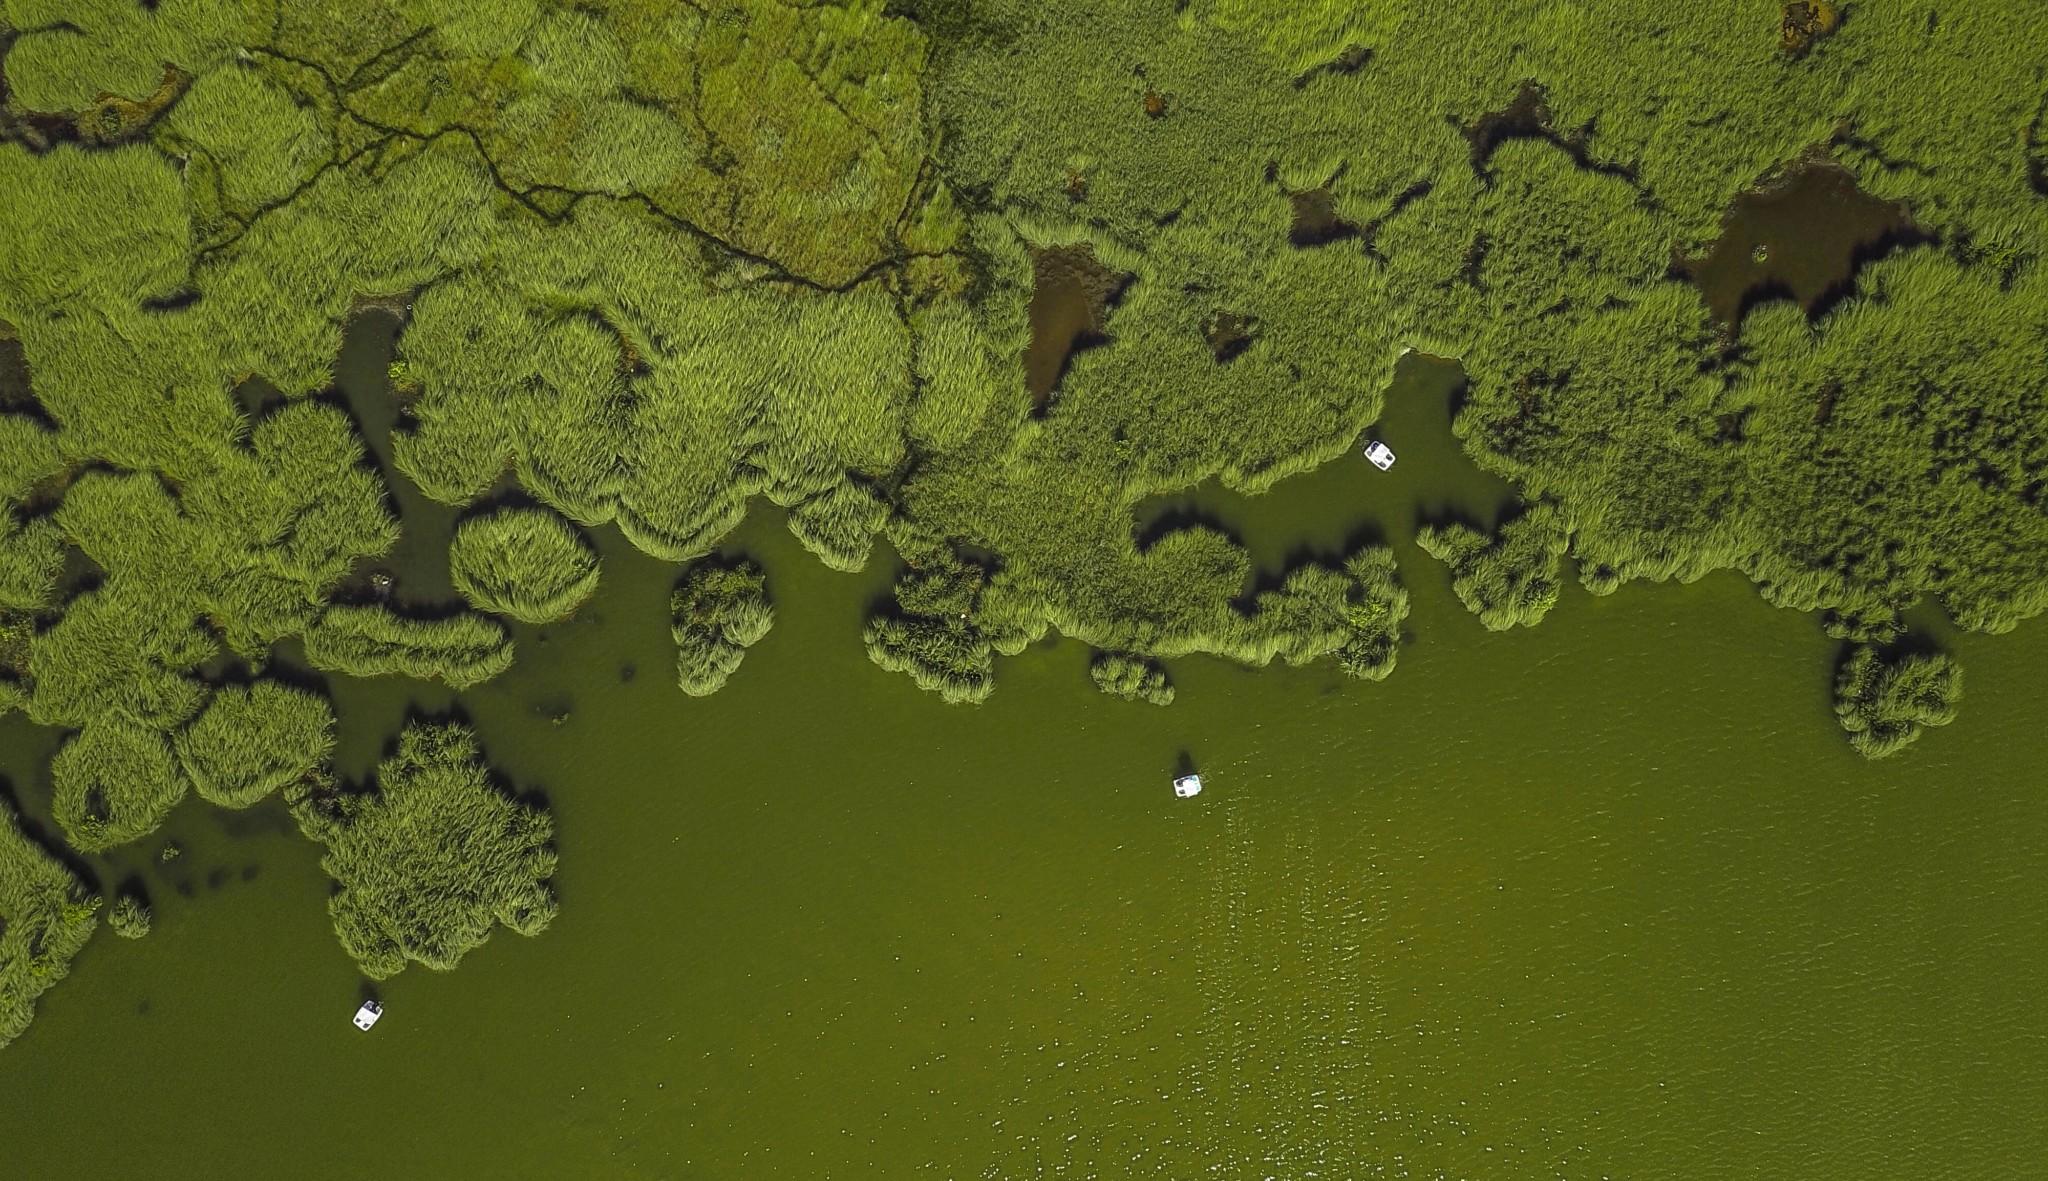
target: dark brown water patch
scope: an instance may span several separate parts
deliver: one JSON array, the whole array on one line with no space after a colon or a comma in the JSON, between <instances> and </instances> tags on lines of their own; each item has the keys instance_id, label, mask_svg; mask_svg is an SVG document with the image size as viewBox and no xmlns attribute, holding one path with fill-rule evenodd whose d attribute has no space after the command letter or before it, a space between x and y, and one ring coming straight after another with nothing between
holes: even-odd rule
<instances>
[{"instance_id":1,"label":"dark brown water patch","mask_svg":"<svg viewBox=\"0 0 2048 1181\"><path fill-rule=\"evenodd\" d=\"M1203 324L1203 333L1217 364L1227 364L1245 351L1257 338L1258 323L1256 318L1218 309Z\"/></svg>"},{"instance_id":2,"label":"dark brown water patch","mask_svg":"<svg viewBox=\"0 0 2048 1181\"><path fill-rule=\"evenodd\" d=\"M2044 152L2043 125L2048 119L2048 94L2044 96L2026 130L2025 147L2028 181L2035 193L2042 196L2048 196L2048 152Z\"/></svg>"},{"instance_id":3,"label":"dark brown water patch","mask_svg":"<svg viewBox=\"0 0 2048 1181\"><path fill-rule=\"evenodd\" d=\"M32 389L30 369L22 342L6 332L0 332L0 410L13 411L38 408Z\"/></svg>"},{"instance_id":4,"label":"dark brown water patch","mask_svg":"<svg viewBox=\"0 0 2048 1181\"><path fill-rule=\"evenodd\" d=\"M1289 242L1296 247L1316 247L1359 236L1362 231L1360 226L1342 217L1337 210L1333 192L1328 186L1289 193L1293 216L1289 234Z\"/></svg>"},{"instance_id":5,"label":"dark brown water patch","mask_svg":"<svg viewBox=\"0 0 2048 1181\"><path fill-rule=\"evenodd\" d=\"M1835 32L1841 22L1842 14L1832 0L1786 0L1782 7L1780 38L1781 49L1794 58L1804 56L1819 40Z\"/></svg>"},{"instance_id":6,"label":"dark brown water patch","mask_svg":"<svg viewBox=\"0 0 2048 1181\"><path fill-rule=\"evenodd\" d=\"M1803 160L1759 187L1737 196L1723 220L1722 234L1702 258L1675 257L1674 271L1696 283L1715 318L1733 335L1749 308L1780 298L1795 300L1816 319L1853 290L1854 273L1865 263L1903 247L1932 240L1913 223L1904 203L1884 201L1864 193L1849 170L1825 158Z\"/></svg>"},{"instance_id":7,"label":"dark brown water patch","mask_svg":"<svg viewBox=\"0 0 2048 1181\"><path fill-rule=\"evenodd\" d=\"M1107 268L1096 257L1091 244L1078 244L1037 249L1032 252L1034 287L1028 313L1032 336L1022 358L1029 390L1040 409L1050 401L1074 353L1109 341L1105 329L1108 311L1121 296L1133 276Z\"/></svg>"},{"instance_id":8,"label":"dark brown water patch","mask_svg":"<svg viewBox=\"0 0 2048 1181\"><path fill-rule=\"evenodd\" d=\"M1558 130L1547 102L1547 90L1535 80L1524 80L1513 99L1502 109L1482 114L1467 124L1453 115L1448 119L1468 141L1474 173L1491 182L1490 161L1501 145L1514 140L1531 139L1549 143L1565 152L1582 169L1622 179L1642 193L1633 168L1593 158L1589 147L1596 126L1592 121L1564 131Z\"/></svg>"},{"instance_id":9,"label":"dark brown water patch","mask_svg":"<svg viewBox=\"0 0 2048 1181\"><path fill-rule=\"evenodd\" d=\"M1298 89L1306 87L1309 82L1320 76L1341 76L1355 74L1371 61L1372 53L1370 48L1354 44L1346 46L1333 60L1312 66L1294 78L1293 85Z\"/></svg>"}]
</instances>

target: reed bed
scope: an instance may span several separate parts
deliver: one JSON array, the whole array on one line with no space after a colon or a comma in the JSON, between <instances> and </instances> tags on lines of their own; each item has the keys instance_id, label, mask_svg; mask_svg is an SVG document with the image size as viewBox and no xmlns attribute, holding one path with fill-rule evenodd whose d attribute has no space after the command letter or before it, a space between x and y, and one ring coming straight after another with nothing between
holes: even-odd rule
<instances>
[{"instance_id":1,"label":"reed bed","mask_svg":"<svg viewBox=\"0 0 2048 1181\"><path fill-rule=\"evenodd\" d=\"M1091 679L1101 691L1124 700L1142 701L1161 706L1172 704L1175 694L1164 667L1155 661L1123 653L1099 653L1090 666Z\"/></svg>"},{"instance_id":2,"label":"reed bed","mask_svg":"<svg viewBox=\"0 0 2048 1181\"><path fill-rule=\"evenodd\" d=\"M0 1016L0 1048L19 1036L31 1023L37 998L68 975L70 962L97 929L99 901L65 865L23 833L17 815L0 801L0 920Z\"/></svg>"},{"instance_id":3,"label":"reed bed","mask_svg":"<svg viewBox=\"0 0 2048 1181\"><path fill-rule=\"evenodd\" d=\"M1904 653L1888 658L1871 645L1856 645L1838 670L1835 687L1835 711L1853 749L1868 759L1891 756L1916 740L1924 727L1946 725L1955 719L1962 688L1961 667L1944 653Z\"/></svg>"},{"instance_id":4,"label":"reed bed","mask_svg":"<svg viewBox=\"0 0 2048 1181\"><path fill-rule=\"evenodd\" d=\"M556 866L549 813L507 797L494 783L474 734L461 725L414 723L401 734L397 752L379 765L372 790L335 790L301 783L286 793L302 830L326 847L320 864L337 884L328 904L339 939L367 976L382 980L417 962L440 972L452 969L500 925L532 937L550 924L558 905L547 883Z\"/></svg>"},{"instance_id":5,"label":"reed bed","mask_svg":"<svg viewBox=\"0 0 2048 1181\"><path fill-rule=\"evenodd\" d=\"M768 595L765 570L749 559L730 561L702 561L685 572L671 598L672 636L678 648L677 671L679 686L690 696L705 696L717 691L740 665L746 649L765 637L773 624L773 608Z\"/></svg>"},{"instance_id":6,"label":"reed bed","mask_svg":"<svg viewBox=\"0 0 2048 1181\"><path fill-rule=\"evenodd\" d=\"M330 703L315 694L273 681L261 680L247 686L229 685L216 689L204 710L172 742L181 766L198 794L210 803L231 808L247 808L290 784L318 775L327 764L334 747L334 715Z\"/></svg>"},{"instance_id":7,"label":"reed bed","mask_svg":"<svg viewBox=\"0 0 2048 1181\"><path fill-rule=\"evenodd\" d=\"M453 585L472 606L535 625L566 618L597 589L601 564L595 549L572 524L546 509L512 507L464 520L456 529L450 547L449 570Z\"/></svg>"},{"instance_id":8,"label":"reed bed","mask_svg":"<svg viewBox=\"0 0 2048 1181\"><path fill-rule=\"evenodd\" d=\"M316 668L362 677L397 674L423 680L437 680L459 690L491 678L509 667L514 657L513 639L502 623L470 612L437 619L422 619L400 615L381 605L342 604L327 608L304 635L305 656Z\"/></svg>"}]
</instances>

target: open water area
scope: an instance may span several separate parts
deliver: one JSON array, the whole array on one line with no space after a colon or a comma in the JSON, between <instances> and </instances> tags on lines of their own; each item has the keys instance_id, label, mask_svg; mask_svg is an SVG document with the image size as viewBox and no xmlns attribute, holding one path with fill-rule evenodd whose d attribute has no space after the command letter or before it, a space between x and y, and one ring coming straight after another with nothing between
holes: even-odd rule
<instances>
[{"instance_id":1,"label":"open water area","mask_svg":"<svg viewBox=\"0 0 2048 1181\"><path fill-rule=\"evenodd\" d=\"M139 875L155 904L155 931L133 944L101 931L0 1061L0 1154L7 1177L980 1178L1987 1178L2037 1175L2048 1158L2048 792L2047 629L2037 620L2006 636L1938 634L1967 670L1961 719L1882 763L1851 753L1830 710L1836 646L1811 618L1769 607L1735 574L1592 597L1574 584L1537 629L1486 633L1413 540L1418 518L1455 511L1489 525L1502 490L1466 464L1448 430L1454 378L1417 358L1404 367L1376 431L1401 457L1383 474L1354 453L1252 499L1205 487L1139 510L1206 515L1243 537L1262 576L1366 534L1392 542L1414 600L1410 640L1386 683L1356 683L1327 666L1251 670L1204 658L1170 662L1179 699L1165 710L1096 692L1081 644L1053 641L1001 662L989 703L952 708L868 662L859 629L896 574L886 549L854 576L820 566L763 506L728 543L766 566L778 622L720 693L694 700L675 688L666 603L677 571L603 530L603 587L570 623L520 630L514 669L461 696L400 679L325 678L340 713L339 774L367 777L411 713L467 717L514 791L543 793L556 821L561 914L537 939L501 932L448 975L414 967L374 988L387 1013L368 1035L348 1022L366 986L328 926L328 879L276 800L237 814L188 800L160 835L91 864L103 887ZM52 733L0 719L0 780L47 836ZM398 487L413 536L397 557L401 593L433 585L450 515ZM359 395L384 361L376 329L353 331L342 371ZM1167 782L1183 755L1202 771L1205 793L1177 801Z\"/></svg>"}]
</instances>

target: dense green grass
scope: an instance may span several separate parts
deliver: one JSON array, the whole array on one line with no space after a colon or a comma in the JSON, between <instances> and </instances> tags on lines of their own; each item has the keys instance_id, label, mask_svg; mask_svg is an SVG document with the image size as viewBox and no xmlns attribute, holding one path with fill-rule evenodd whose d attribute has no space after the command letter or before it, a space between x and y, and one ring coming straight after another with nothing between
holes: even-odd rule
<instances>
[{"instance_id":1,"label":"dense green grass","mask_svg":"<svg viewBox=\"0 0 2048 1181\"><path fill-rule=\"evenodd\" d=\"M568 522L549 510L513 507L466 519L454 530L448 567L454 586L473 606L538 625L566 617L597 589L601 561L590 543Z\"/></svg>"},{"instance_id":2,"label":"dense green grass","mask_svg":"<svg viewBox=\"0 0 2048 1181\"><path fill-rule=\"evenodd\" d=\"M139 838L155 830L191 787L162 732L111 714L93 721L60 748L52 760L53 810L73 847L92 853Z\"/></svg>"},{"instance_id":3,"label":"dense green grass","mask_svg":"<svg viewBox=\"0 0 2048 1181\"><path fill-rule=\"evenodd\" d=\"M32 1021L35 1001L43 991L65 978L71 961L97 928L99 899L89 893L69 869L23 834L12 810L0 802L0 1048L21 1034Z\"/></svg>"},{"instance_id":4,"label":"dense green grass","mask_svg":"<svg viewBox=\"0 0 2048 1181\"><path fill-rule=\"evenodd\" d=\"M1889 660L1869 645L1856 645L1838 671L1835 689L1837 714L1853 748L1870 759L1891 755L1916 740L1924 726L1943 726L1954 720L1962 689L1961 668L1946 655L1905 653Z\"/></svg>"},{"instance_id":5,"label":"dense green grass","mask_svg":"<svg viewBox=\"0 0 2048 1181\"><path fill-rule=\"evenodd\" d=\"M338 885L328 904L340 941L367 976L379 979L394 975L411 962L447 971L502 924L525 936L539 934L553 918L557 903L546 883L556 864L549 814L509 798L493 784L474 735L459 724L413 724L400 737L397 753L379 765L373 791L330 790L301 782L286 791L302 830L327 847L321 863Z\"/></svg>"},{"instance_id":6,"label":"dense green grass","mask_svg":"<svg viewBox=\"0 0 2048 1181\"><path fill-rule=\"evenodd\" d=\"M679 687L692 696L704 696L719 690L740 664L746 649L766 636L773 623L773 609L767 593L765 572L754 562L744 559L733 562L706 561L695 564L681 579L671 598L672 636L678 648L677 666Z\"/></svg>"},{"instance_id":7,"label":"dense green grass","mask_svg":"<svg viewBox=\"0 0 2048 1181\"><path fill-rule=\"evenodd\" d=\"M259 681L249 686L225 686L215 691L206 708L173 740L179 763L202 799L234 809L248 807L287 785L316 775L325 767L334 747L334 716L330 704L314 694L272 681Z\"/></svg>"},{"instance_id":8,"label":"dense green grass","mask_svg":"<svg viewBox=\"0 0 2048 1181\"><path fill-rule=\"evenodd\" d=\"M481 615L466 613L435 619L412 618L380 605L339 605L328 608L318 617L303 639L307 658L315 667L356 676L399 674L423 680L437 680L460 690L481 682L509 667L514 657L513 641L502 623Z\"/></svg>"}]
</instances>

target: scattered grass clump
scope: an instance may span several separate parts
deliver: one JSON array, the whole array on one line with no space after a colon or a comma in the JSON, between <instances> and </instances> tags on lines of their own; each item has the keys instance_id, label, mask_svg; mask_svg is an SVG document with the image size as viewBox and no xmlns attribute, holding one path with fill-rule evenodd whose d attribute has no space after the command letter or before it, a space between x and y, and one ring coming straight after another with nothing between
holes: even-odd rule
<instances>
[{"instance_id":1,"label":"scattered grass clump","mask_svg":"<svg viewBox=\"0 0 2048 1181\"><path fill-rule=\"evenodd\" d=\"M1143 701L1162 706L1171 704L1175 694L1164 667L1152 660L1123 653L1101 653L1091 662L1090 674L1098 688L1106 693L1124 700Z\"/></svg>"},{"instance_id":2,"label":"scattered grass clump","mask_svg":"<svg viewBox=\"0 0 2048 1181\"><path fill-rule=\"evenodd\" d=\"M1559 562L1567 547L1568 531L1557 505L1541 501L1502 525L1493 537L1460 522L1423 526L1416 539L1423 550L1451 567L1454 592L1489 630L1505 630L1516 625L1533 626L1555 605L1559 591Z\"/></svg>"},{"instance_id":3,"label":"scattered grass clump","mask_svg":"<svg viewBox=\"0 0 2048 1181\"><path fill-rule=\"evenodd\" d=\"M173 741L180 763L199 795L213 804L244 809L289 784L315 776L326 764L334 746L334 715L328 702L315 694L271 680L261 680L247 686L231 685L217 689L203 711Z\"/></svg>"},{"instance_id":4,"label":"scattered grass clump","mask_svg":"<svg viewBox=\"0 0 2048 1181\"><path fill-rule=\"evenodd\" d=\"M773 623L773 608L768 596L765 570L749 559L731 561L707 560L698 563L685 573L671 597L672 635L678 649L677 665L679 686L691 696L704 696L717 691L738 667L747 648L766 636Z\"/></svg>"},{"instance_id":5,"label":"scattered grass clump","mask_svg":"<svg viewBox=\"0 0 2048 1181\"><path fill-rule=\"evenodd\" d=\"M117 895L109 908L106 920L109 928L117 935L127 939L140 939L147 935L152 928L153 912L147 901L135 893L125 890Z\"/></svg>"},{"instance_id":6,"label":"scattered grass clump","mask_svg":"<svg viewBox=\"0 0 2048 1181\"><path fill-rule=\"evenodd\" d=\"M168 741L160 731L111 714L98 718L66 742L52 758L53 813L73 846L84 852L96 852L137 839L154 831L187 793L190 783L178 765Z\"/></svg>"},{"instance_id":7,"label":"scattered grass clump","mask_svg":"<svg viewBox=\"0 0 2048 1181\"><path fill-rule=\"evenodd\" d=\"M455 689L469 688L502 672L511 665L514 654L512 637L501 622L468 612L437 619L412 618L375 604L342 604L327 608L304 637L306 658L317 668L363 677L395 673L423 680L438 680Z\"/></svg>"},{"instance_id":8,"label":"scattered grass clump","mask_svg":"<svg viewBox=\"0 0 2048 1181\"><path fill-rule=\"evenodd\" d=\"M1903 653L1889 660L1870 645L1856 645L1838 671L1835 684L1836 712L1853 748L1868 759L1891 756L1917 739L1923 727L1945 725L1954 720L1962 687L1960 666L1944 653Z\"/></svg>"},{"instance_id":9,"label":"scattered grass clump","mask_svg":"<svg viewBox=\"0 0 2048 1181\"><path fill-rule=\"evenodd\" d=\"M415 723L402 733L396 754L379 765L374 790L327 790L301 785L287 793L302 830L327 847L321 864L338 885L328 904L340 941L368 977L386 979L414 961L436 970L451 970L501 924L529 937L544 931L556 912L556 899L547 884L556 864L549 814L510 798L494 784L472 732L462 725Z\"/></svg>"},{"instance_id":10,"label":"scattered grass clump","mask_svg":"<svg viewBox=\"0 0 2048 1181\"><path fill-rule=\"evenodd\" d=\"M465 520L456 528L450 548L449 567L452 584L474 606L534 625L567 617L597 589L601 563L595 550L574 526L551 510L513 506Z\"/></svg>"},{"instance_id":11,"label":"scattered grass clump","mask_svg":"<svg viewBox=\"0 0 2048 1181\"><path fill-rule=\"evenodd\" d=\"M100 900L64 865L22 831L19 819L4 802L0 802L0 1048L19 1036L31 1022L37 997L66 976L71 961L91 936L98 923L97 910Z\"/></svg>"}]
</instances>

